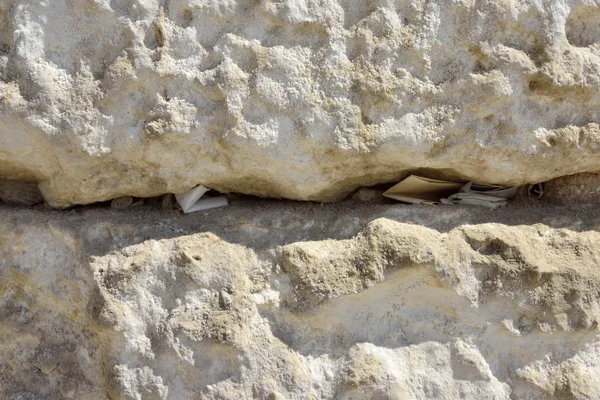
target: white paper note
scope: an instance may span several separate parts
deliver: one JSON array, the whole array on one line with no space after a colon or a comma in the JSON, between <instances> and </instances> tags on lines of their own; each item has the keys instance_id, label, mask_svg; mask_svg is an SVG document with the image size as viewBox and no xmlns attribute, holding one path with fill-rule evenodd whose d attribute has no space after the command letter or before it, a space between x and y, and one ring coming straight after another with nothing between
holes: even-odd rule
<instances>
[{"instance_id":1,"label":"white paper note","mask_svg":"<svg viewBox=\"0 0 600 400\"><path fill-rule=\"evenodd\" d=\"M182 209L184 213L189 213L228 205L227 199L224 196L212 197L201 199L204 194L210 190L204 186L200 185L184 193L176 194L175 197Z\"/></svg>"}]
</instances>

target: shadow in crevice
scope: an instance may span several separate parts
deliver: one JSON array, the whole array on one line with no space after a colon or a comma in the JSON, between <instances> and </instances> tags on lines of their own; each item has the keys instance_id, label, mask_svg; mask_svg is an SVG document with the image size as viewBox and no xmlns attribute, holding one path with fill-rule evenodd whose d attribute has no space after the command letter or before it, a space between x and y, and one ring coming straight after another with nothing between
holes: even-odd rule
<instances>
[{"instance_id":1,"label":"shadow in crevice","mask_svg":"<svg viewBox=\"0 0 600 400\"><path fill-rule=\"evenodd\" d=\"M174 210L158 210L150 208L133 208L126 211L111 210L105 206L88 206L67 210L53 210L41 205L29 208L21 208L0 204L0 219L5 229L15 229L24 224L30 227L54 227L76 238L86 255L99 256L149 240L169 239L204 232L211 232L231 243L244 245L259 253L278 246L303 241L316 241L330 239L346 239L354 236L371 221L380 218L386 218L394 221L420 225L443 233L463 225L497 223L512 226L542 224L552 228L565 229L577 232L595 231L600 224L600 217L594 205L568 206L548 205L542 202L518 200L501 209L493 210L467 206L440 206L393 204L386 203L372 204L353 200L324 204L309 202L267 200L246 196L241 196L231 201L230 206L191 214L183 214Z\"/></svg>"}]
</instances>

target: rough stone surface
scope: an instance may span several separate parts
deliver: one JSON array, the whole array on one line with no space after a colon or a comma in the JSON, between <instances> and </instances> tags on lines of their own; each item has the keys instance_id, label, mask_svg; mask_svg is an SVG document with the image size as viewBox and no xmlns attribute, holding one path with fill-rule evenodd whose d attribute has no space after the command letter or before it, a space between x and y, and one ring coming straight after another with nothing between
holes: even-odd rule
<instances>
[{"instance_id":1,"label":"rough stone surface","mask_svg":"<svg viewBox=\"0 0 600 400\"><path fill-rule=\"evenodd\" d=\"M44 199L36 183L29 182L25 182L18 180L10 180L0 179L0 201L12 205L32 206L44 202Z\"/></svg>"},{"instance_id":2,"label":"rough stone surface","mask_svg":"<svg viewBox=\"0 0 600 400\"><path fill-rule=\"evenodd\" d=\"M497 184L531 183L574 173L600 171L600 51L599 4L597 0L209 0L0 0L0 177L38 183L47 201L54 206L88 203L125 195L146 196L185 191L199 183L220 190L304 200L337 200L360 186L394 181L415 170Z\"/></svg>"},{"instance_id":3,"label":"rough stone surface","mask_svg":"<svg viewBox=\"0 0 600 400\"><path fill-rule=\"evenodd\" d=\"M596 399L600 397L600 269L600 218L593 207L533 207L523 204L492 212L468 207L419 207L351 202L334 205L319 205L239 200L224 213L216 210L190 215L140 208L124 213L107 209L60 211L0 209L0 397L10 399L444 399Z\"/></svg>"},{"instance_id":4,"label":"rough stone surface","mask_svg":"<svg viewBox=\"0 0 600 400\"><path fill-rule=\"evenodd\" d=\"M586 204L600 204L600 173L585 173L557 178L545 183L545 188L544 199L551 203L562 204L575 204L579 203Z\"/></svg>"}]
</instances>

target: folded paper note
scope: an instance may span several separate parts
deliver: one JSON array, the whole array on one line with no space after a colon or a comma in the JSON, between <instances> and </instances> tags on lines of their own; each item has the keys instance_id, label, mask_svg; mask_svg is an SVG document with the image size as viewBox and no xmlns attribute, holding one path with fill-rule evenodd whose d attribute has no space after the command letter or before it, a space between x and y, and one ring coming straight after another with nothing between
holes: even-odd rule
<instances>
[{"instance_id":1,"label":"folded paper note","mask_svg":"<svg viewBox=\"0 0 600 400\"><path fill-rule=\"evenodd\" d=\"M472 182L463 183L432 179L411 175L384 193L384 196L408 203L417 204L465 204L482 206L494 209L506 205L508 199L514 197L517 191L518 187L506 187L495 185L488 185L476 184Z\"/></svg>"},{"instance_id":2,"label":"folded paper note","mask_svg":"<svg viewBox=\"0 0 600 400\"><path fill-rule=\"evenodd\" d=\"M116 198L112 200L111 204L111 208L118 210L122 210L144 204L144 199L139 199L136 201L134 201L134 198L130 196L125 196L117 198Z\"/></svg>"},{"instance_id":3,"label":"folded paper note","mask_svg":"<svg viewBox=\"0 0 600 400\"><path fill-rule=\"evenodd\" d=\"M495 185L485 185L469 182L460 189L458 193L452 195L447 198L442 198L441 200L442 204L465 204L481 206L493 209L499 208L506 205L508 199L513 197L517 194L518 187L506 187Z\"/></svg>"},{"instance_id":4,"label":"folded paper note","mask_svg":"<svg viewBox=\"0 0 600 400\"><path fill-rule=\"evenodd\" d=\"M203 195L210 190L202 185L200 185L184 193L178 194L175 195L176 200L181 207L184 213L190 213L213 208L220 207L228 205L227 199L223 196L202 198Z\"/></svg>"},{"instance_id":5,"label":"folded paper note","mask_svg":"<svg viewBox=\"0 0 600 400\"><path fill-rule=\"evenodd\" d=\"M544 193L545 187L544 183L535 183L537 184L532 184L528 186L528 190L529 196L536 199L540 199Z\"/></svg>"},{"instance_id":6,"label":"folded paper note","mask_svg":"<svg viewBox=\"0 0 600 400\"><path fill-rule=\"evenodd\" d=\"M386 197L401 201L414 204L439 204L441 198L447 197L457 192L466 183L460 183L433 179L411 175L382 194Z\"/></svg>"},{"instance_id":7,"label":"folded paper note","mask_svg":"<svg viewBox=\"0 0 600 400\"><path fill-rule=\"evenodd\" d=\"M514 197L518 191L518 187L515 186L511 187L507 187L496 185L485 185L469 182L463 186L460 190L460 192L471 192L499 198L508 199Z\"/></svg>"},{"instance_id":8,"label":"folded paper note","mask_svg":"<svg viewBox=\"0 0 600 400\"><path fill-rule=\"evenodd\" d=\"M506 198L492 196L475 192L462 192L451 195L447 198L441 199L442 204L464 204L480 206L486 207L492 209L499 208L505 206L507 202Z\"/></svg>"},{"instance_id":9,"label":"folded paper note","mask_svg":"<svg viewBox=\"0 0 600 400\"><path fill-rule=\"evenodd\" d=\"M117 198L116 198L112 200L111 204L111 208L121 210L127 208L133 204L133 197L129 196L125 196Z\"/></svg>"}]
</instances>

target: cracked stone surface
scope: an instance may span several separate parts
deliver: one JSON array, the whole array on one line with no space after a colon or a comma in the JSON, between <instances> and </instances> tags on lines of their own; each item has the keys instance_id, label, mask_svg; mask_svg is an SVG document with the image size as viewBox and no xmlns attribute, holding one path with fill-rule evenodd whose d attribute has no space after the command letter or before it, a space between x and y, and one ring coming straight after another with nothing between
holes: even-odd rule
<instances>
[{"instance_id":1,"label":"cracked stone surface","mask_svg":"<svg viewBox=\"0 0 600 400\"><path fill-rule=\"evenodd\" d=\"M484 183L509 184L533 183L572 174L600 171L600 52L599 3L595 0L427 0L159 0L0 0L0 178L38 184L47 202L58 207L101 201L124 195L144 197L187 190L198 184L224 191L293 199L327 201L340 199L358 187L396 181L411 171L427 172L433 177L465 178Z\"/></svg>"},{"instance_id":2,"label":"cracked stone surface","mask_svg":"<svg viewBox=\"0 0 600 400\"><path fill-rule=\"evenodd\" d=\"M597 325L600 319L600 219L593 206L546 207L518 205L492 212L475 208L412 206L351 202L329 205L239 200L224 213L215 210L188 215L142 208L126 213L99 208L64 212L0 207L0 397L10 399L472 399L594 399L600 397L600 337Z\"/></svg>"}]
</instances>

